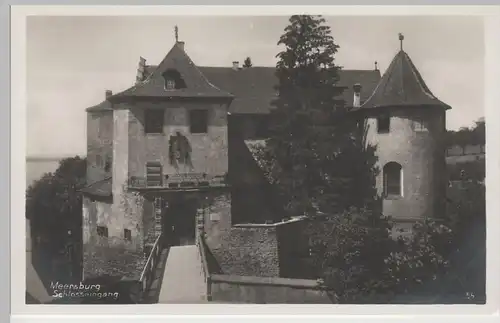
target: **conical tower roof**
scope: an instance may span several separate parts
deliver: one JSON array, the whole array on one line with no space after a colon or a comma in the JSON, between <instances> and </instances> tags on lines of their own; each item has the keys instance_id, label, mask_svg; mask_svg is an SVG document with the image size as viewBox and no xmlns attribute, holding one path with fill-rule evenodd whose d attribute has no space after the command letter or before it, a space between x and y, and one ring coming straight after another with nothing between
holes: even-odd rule
<instances>
[{"instance_id":1,"label":"conical tower roof","mask_svg":"<svg viewBox=\"0 0 500 323\"><path fill-rule=\"evenodd\" d=\"M369 109L383 107L406 107L429 106L440 107L446 109L450 109L451 107L437 98L430 90L425 83L421 75L406 52L401 48L390 64L373 93L364 103L359 109Z\"/></svg>"},{"instance_id":2,"label":"conical tower roof","mask_svg":"<svg viewBox=\"0 0 500 323\"><path fill-rule=\"evenodd\" d=\"M153 72L143 81L138 83L126 90L122 92L112 96L112 98L136 97L173 98L232 98L231 94L224 91L209 82L208 80L188 56L182 47L181 43L177 42ZM164 73L173 70L178 72L185 86L178 89L166 89L165 84Z\"/></svg>"}]
</instances>

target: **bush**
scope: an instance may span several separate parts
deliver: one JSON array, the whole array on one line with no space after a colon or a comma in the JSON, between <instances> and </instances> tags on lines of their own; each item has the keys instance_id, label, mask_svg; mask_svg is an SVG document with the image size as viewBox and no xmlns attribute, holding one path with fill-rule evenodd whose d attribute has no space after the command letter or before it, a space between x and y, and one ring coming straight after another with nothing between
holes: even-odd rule
<instances>
[{"instance_id":1,"label":"bush","mask_svg":"<svg viewBox=\"0 0 500 323\"><path fill-rule=\"evenodd\" d=\"M343 303L427 303L440 302L442 296L449 297L452 292L455 298L471 291L470 289L450 290L442 291L451 284L449 275L454 273L458 263L451 259L455 250L455 233L444 224L429 220L416 224L413 230L414 234L406 237L402 236L395 239L391 234L391 222L377 214L366 209L350 209L342 214L317 218L310 221L308 231L310 241L312 274L308 278L318 277L334 293L336 302Z\"/></svg>"},{"instance_id":2,"label":"bush","mask_svg":"<svg viewBox=\"0 0 500 323\"><path fill-rule=\"evenodd\" d=\"M387 275L384 259L388 257L395 243L391 236L391 226L390 221L379 214L364 208L351 208L342 214L318 217L311 220L308 230L311 251L313 271L328 287L334 291L337 301L341 303L355 303L368 295L381 292L387 289L383 284L388 280L380 278Z\"/></svg>"}]
</instances>

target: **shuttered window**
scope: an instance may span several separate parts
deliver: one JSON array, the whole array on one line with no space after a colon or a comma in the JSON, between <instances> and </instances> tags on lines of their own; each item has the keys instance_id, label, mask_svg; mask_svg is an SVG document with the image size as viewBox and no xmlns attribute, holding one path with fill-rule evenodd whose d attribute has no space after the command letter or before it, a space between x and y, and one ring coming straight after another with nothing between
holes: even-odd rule
<instances>
[{"instance_id":1,"label":"shuttered window","mask_svg":"<svg viewBox=\"0 0 500 323\"><path fill-rule=\"evenodd\" d=\"M147 186L161 186L162 184L162 168L160 163L158 162L148 162L146 166Z\"/></svg>"}]
</instances>

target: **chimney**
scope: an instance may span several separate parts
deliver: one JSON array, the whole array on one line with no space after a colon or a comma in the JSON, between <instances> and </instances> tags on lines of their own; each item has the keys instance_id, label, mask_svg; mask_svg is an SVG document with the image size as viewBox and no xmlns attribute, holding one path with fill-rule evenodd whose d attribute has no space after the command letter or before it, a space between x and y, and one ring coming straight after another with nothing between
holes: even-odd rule
<instances>
[{"instance_id":1,"label":"chimney","mask_svg":"<svg viewBox=\"0 0 500 323\"><path fill-rule=\"evenodd\" d=\"M234 61L232 62L233 66L233 70L239 70L239 61Z\"/></svg>"},{"instance_id":2,"label":"chimney","mask_svg":"<svg viewBox=\"0 0 500 323\"><path fill-rule=\"evenodd\" d=\"M111 95L112 97L112 93L113 94L111 90L106 90L105 93L105 97L106 99L110 97Z\"/></svg>"},{"instance_id":3,"label":"chimney","mask_svg":"<svg viewBox=\"0 0 500 323\"><path fill-rule=\"evenodd\" d=\"M184 51L185 43L184 41L177 41L177 43L176 43L178 47Z\"/></svg>"},{"instance_id":4,"label":"chimney","mask_svg":"<svg viewBox=\"0 0 500 323\"><path fill-rule=\"evenodd\" d=\"M144 76L146 63L146 59L142 57L140 57L138 65L136 81L136 84L143 81L144 80Z\"/></svg>"},{"instance_id":5,"label":"chimney","mask_svg":"<svg viewBox=\"0 0 500 323\"><path fill-rule=\"evenodd\" d=\"M357 83L353 85L354 94L353 105L354 108L357 108L361 106L361 84Z\"/></svg>"}]
</instances>

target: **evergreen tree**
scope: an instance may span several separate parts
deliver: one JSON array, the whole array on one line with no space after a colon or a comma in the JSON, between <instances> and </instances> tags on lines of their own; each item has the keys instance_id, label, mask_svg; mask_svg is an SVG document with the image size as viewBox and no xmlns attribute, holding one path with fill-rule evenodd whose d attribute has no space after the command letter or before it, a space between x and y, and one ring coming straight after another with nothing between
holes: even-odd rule
<instances>
[{"instance_id":1,"label":"evergreen tree","mask_svg":"<svg viewBox=\"0 0 500 323\"><path fill-rule=\"evenodd\" d=\"M285 47L277 56L279 60L276 67L278 97L273 103L275 107L271 114L270 138L261 154L268 174L278 189L278 194L286 210L292 215L311 213L320 208L324 213L355 206L360 206L374 195L374 191L356 189L356 183L362 182L364 187L373 185L373 166L375 160L368 160L362 139L362 133L356 133L355 121L348 116L345 102L339 97L344 90L337 85L339 67L335 63L334 57L339 47L335 42L330 29L321 16L295 15L290 18L289 23L277 44ZM360 174L372 177L359 180Z\"/></svg>"},{"instance_id":2,"label":"evergreen tree","mask_svg":"<svg viewBox=\"0 0 500 323\"><path fill-rule=\"evenodd\" d=\"M251 65L253 65L250 57L247 57L244 61L243 67L245 68L249 68L253 66Z\"/></svg>"}]
</instances>

